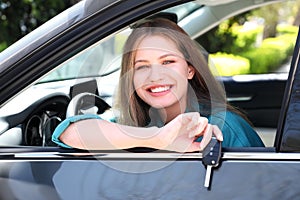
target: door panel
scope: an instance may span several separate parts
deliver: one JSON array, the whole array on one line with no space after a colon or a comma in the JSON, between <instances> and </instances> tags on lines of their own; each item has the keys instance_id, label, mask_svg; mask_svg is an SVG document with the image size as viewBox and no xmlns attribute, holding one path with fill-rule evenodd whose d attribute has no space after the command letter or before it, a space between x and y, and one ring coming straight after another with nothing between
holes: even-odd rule
<instances>
[{"instance_id":1,"label":"door panel","mask_svg":"<svg viewBox=\"0 0 300 200\"><path fill-rule=\"evenodd\" d=\"M249 118L255 127L272 127L276 128L278 123L285 87L286 83L286 79L287 75L264 74L265 75L239 75L237 79L237 77L223 77L222 80L225 88L228 101L233 105L243 110Z\"/></svg>"},{"instance_id":2,"label":"door panel","mask_svg":"<svg viewBox=\"0 0 300 200\"><path fill-rule=\"evenodd\" d=\"M59 159L55 156L45 159L35 160L26 158L18 161L6 160L1 161L2 170L0 179L1 184L0 197L8 199L120 199L218 199L294 199L300 196L300 187L298 183L300 178L300 154L278 154L272 152L256 154L246 153L242 154L224 153L224 159L219 168L213 171L211 186L209 190L204 187L205 168L202 164L200 155L194 154L181 155L179 159L174 160L174 155L170 154L161 155L157 154L138 154L134 153L128 154L102 154L96 158L80 159L80 155L74 154L63 160ZM79 158L71 158L74 156Z\"/></svg>"}]
</instances>

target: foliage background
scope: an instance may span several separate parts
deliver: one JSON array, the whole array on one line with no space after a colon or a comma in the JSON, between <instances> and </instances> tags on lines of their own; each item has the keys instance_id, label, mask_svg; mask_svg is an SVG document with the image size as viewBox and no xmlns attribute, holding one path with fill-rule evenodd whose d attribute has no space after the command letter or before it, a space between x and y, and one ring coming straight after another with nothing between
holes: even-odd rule
<instances>
[{"instance_id":1,"label":"foliage background","mask_svg":"<svg viewBox=\"0 0 300 200\"><path fill-rule=\"evenodd\" d=\"M0 0L0 51L1 51L11 44L13 43L45 22L56 15L79 1L80 0Z\"/></svg>"},{"instance_id":2,"label":"foliage background","mask_svg":"<svg viewBox=\"0 0 300 200\"><path fill-rule=\"evenodd\" d=\"M290 56L294 44L290 41L294 41L293 37L296 37L297 31L292 28L284 28L284 30L280 30L280 24L285 23L291 26L300 24L300 0L289 0L281 3L277 3L247 12L231 18L227 20L200 37L196 39L209 53L215 64L219 70L220 75L228 75L254 73L263 73L272 71L281 66ZM59 13L81 0L0 0L0 52L19 39ZM263 21L262 26L256 29L249 30L244 33L239 33L242 25L254 19ZM257 38L261 38L259 48L257 48ZM274 55L278 59L273 59Z\"/></svg>"},{"instance_id":3,"label":"foliage background","mask_svg":"<svg viewBox=\"0 0 300 200\"><path fill-rule=\"evenodd\" d=\"M196 39L210 54L211 64L217 68L218 75L225 76L229 76L239 74L251 74L277 72L284 64L289 62L292 54L300 22L300 0L293 0L268 5L258 9L244 13L226 20L205 34Z\"/></svg>"}]
</instances>

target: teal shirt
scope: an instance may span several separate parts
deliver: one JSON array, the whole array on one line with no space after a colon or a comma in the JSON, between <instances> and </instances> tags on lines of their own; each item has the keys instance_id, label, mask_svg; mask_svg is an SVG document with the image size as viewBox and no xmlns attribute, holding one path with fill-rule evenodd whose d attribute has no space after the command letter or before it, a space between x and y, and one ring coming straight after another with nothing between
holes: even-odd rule
<instances>
[{"instance_id":1,"label":"teal shirt","mask_svg":"<svg viewBox=\"0 0 300 200\"><path fill-rule=\"evenodd\" d=\"M222 146L225 147L264 147L264 145L258 134L256 132L246 120L237 114L229 111L222 111L224 112L219 112L209 117L208 116L209 122L210 123L216 125L219 127L223 134L223 139Z\"/></svg>"},{"instance_id":2,"label":"teal shirt","mask_svg":"<svg viewBox=\"0 0 300 200\"><path fill-rule=\"evenodd\" d=\"M238 115L232 112L228 111L222 111L224 112L219 112L215 114L208 117L209 123L216 125L219 127L223 134L223 139L222 146L225 147L265 147L262 141L258 135L250 125L248 122ZM52 136L52 141L61 146L67 148L73 148L63 143L59 139L59 137L70 124L80 120L91 119L102 119L97 115L77 115L79 116L74 116L66 119L61 123L57 126ZM199 138L195 141L200 141L201 139Z\"/></svg>"}]
</instances>

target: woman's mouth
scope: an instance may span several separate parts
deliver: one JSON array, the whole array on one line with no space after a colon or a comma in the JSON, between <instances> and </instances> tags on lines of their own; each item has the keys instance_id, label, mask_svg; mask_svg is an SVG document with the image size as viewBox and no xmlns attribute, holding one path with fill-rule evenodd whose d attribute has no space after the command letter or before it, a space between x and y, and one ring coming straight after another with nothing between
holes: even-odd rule
<instances>
[{"instance_id":1,"label":"woman's mouth","mask_svg":"<svg viewBox=\"0 0 300 200\"><path fill-rule=\"evenodd\" d=\"M154 93L162 93L170 90L171 89L171 85L165 85L163 86L154 86L147 89L149 92Z\"/></svg>"}]
</instances>

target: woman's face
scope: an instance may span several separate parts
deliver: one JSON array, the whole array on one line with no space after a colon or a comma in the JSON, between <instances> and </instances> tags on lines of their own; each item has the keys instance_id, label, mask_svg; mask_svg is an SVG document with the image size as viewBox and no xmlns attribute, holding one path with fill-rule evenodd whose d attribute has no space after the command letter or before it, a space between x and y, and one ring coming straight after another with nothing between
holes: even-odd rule
<instances>
[{"instance_id":1,"label":"woman's face","mask_svg":"<svg viewBox=\"0 0 300 200\"><path fill-rule=\"evenodd\" d=\"M194 75L194 68L188 65L183 55L172 41L162 36L148 36L140 43L137 49L134 65L134 87L139 97L152 107L159 109L164 108L173 108L177 110L180 108L181 112L185 112L187 97L188 79L192 79Z\"/></svg>"}]
</instances>

